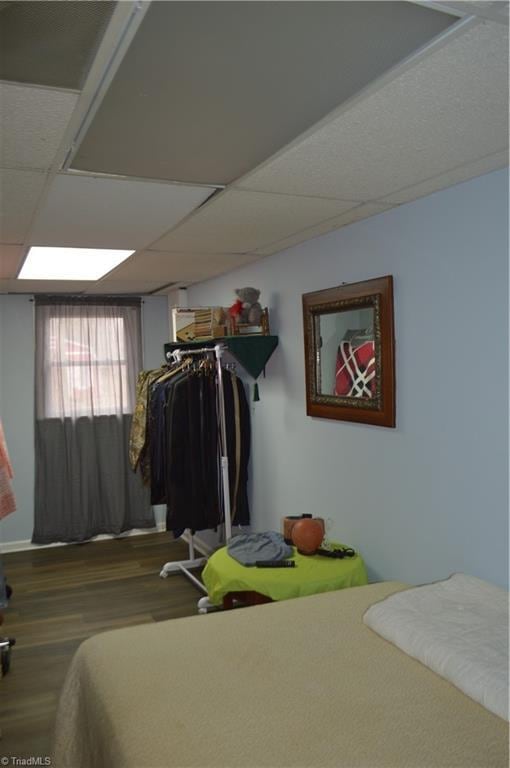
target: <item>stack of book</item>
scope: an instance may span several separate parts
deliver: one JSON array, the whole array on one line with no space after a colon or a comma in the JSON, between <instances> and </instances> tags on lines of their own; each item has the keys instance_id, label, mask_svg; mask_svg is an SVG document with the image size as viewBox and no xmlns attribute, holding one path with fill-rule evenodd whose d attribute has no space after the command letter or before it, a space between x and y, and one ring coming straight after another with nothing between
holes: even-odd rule
<instances>
[{"instance_id":1,"label":"stack of book","mask_svg":"<svg viewBox=\"0 0 510 768\"><path fill-rule=\"evenodd\" d=\"M212 338L212 328L213 324L212 315L212 309L210 308L195 309L194 326L194 330L195 340L204 340Z\"/></svg>"},{"instance_id":2,"label":"stack of book","mask_svg":"<svg viewBox=\"0 0 510 768\"><path fill-rule=\"evenodd\" d=\"M178 308L173 308L172 313L173 317L174 341L190 342L191 341L204 341L224 336L226 332L226 317L223 308L219 307L203 307L190 309Z\"/></svg>"}]
</instances>

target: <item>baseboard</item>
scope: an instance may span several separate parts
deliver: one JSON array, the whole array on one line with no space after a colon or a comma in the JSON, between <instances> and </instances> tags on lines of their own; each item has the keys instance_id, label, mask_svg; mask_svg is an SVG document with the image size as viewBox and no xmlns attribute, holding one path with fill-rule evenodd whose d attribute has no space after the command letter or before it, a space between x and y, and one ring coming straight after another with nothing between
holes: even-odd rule
<instances>
[{"instance_id":1,"label":"baseboard","mask_svg":"<svg viewBox=\"0 0 510 768\"><path fill-rule=\"evenodd\" d=\"M20 540L0 543L0 554L6 554L10 552L15 552L36 549L41 549L65 546L69 546L71 543L63 542L44 544L35 544L28 540ZM129 537L132 536L144 535L157 532L161 532L166 530L166 526L165 522L161 521L154 528L146 529L133 529L118 535L102 534L80 543L85 543L95 541L109 540Z\"/></svg>"},{"instance_id":2,"label":"baseboard","mask_svg":"<svg viewBox=\"0 0 510 768\"><path fill-rule=\"evenodd\" d=\"M20 540L0 543L0 554L36 549L41 549L55 547L68 546L73 543L62 542L46 544L35 544L28 540ZM159 521L154 528L146 529L135 529L122 533L117 536L108 534L102 534L80 543L117 539L132 536L144 535L157 532L162 532L166 531L166 523L163 521ZM205 541L195 534L193 537L193 544L196 550L205 556L210 556L217 548L206 543ZM189 543L191 534L186 530L180 538ZM247 528L245 529L239 528L239 532L250 530Z\"/></svg>"}]
</instances>

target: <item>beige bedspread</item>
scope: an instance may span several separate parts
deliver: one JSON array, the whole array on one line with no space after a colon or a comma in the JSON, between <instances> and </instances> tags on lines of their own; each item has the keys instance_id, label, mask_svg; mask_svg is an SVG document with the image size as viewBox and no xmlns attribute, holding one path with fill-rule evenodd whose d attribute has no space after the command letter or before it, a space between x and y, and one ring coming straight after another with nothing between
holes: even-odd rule
<instances>
[{"instance_id":1,"label":"beige bedspread","mask_svg":"<svg viewBox=\"0 0 510 768\"><path fill-rule=\"evenodd\" d=\"M232 611L180 619L101 634L84 642L73 660L59 703L54 768L181 768L185 766L229 768L311 768L322 766L334 768L483 768L508 766L508 729L504 721L464 695L452 685L374 633L361 622L366 607L404 586L389 582Z\"/></svg>"}]
</instances>

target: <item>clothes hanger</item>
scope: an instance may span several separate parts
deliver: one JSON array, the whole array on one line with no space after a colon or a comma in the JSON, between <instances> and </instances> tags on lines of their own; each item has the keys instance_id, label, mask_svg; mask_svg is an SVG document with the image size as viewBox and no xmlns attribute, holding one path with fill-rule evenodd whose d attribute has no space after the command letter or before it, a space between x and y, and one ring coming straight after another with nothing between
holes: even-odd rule
<instances>
[{"instance_id":1,"label":"clothes hanger","mask_svg":"<svg viewBox=\"0 0 510 768\"><path fill-rule=\"evenodd\" d=\"M176 373L189 367L192 362L192 358L188 357L183 360L179 365L171 364L171 368L165 372L161 377L159 377L155 383L160 384L166 381L175 375Z\"/></svg>"},{"instance_id":2,"label":"clothes hanger","mask_svg":"<svg viewBox=\"0 0 510 768\"><path fill-rule=\"evenodd\" d=\"M351 347L356 348L369 341L374 341L374 333L373 326L369 326L368 328L362 329L349 329L344 335L342 341L350 343Z\"/></svg>"}]
</instances>

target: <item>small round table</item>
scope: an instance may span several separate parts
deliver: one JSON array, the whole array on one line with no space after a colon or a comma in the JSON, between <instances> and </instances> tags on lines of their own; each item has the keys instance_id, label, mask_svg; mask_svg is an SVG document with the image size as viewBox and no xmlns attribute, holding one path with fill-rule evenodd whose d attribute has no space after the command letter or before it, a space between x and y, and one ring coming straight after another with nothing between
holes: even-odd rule
<instances>
[{"instance_id":1,"label":"small round table","mask_svg":"<svg viewBox=\"0 0 510 768\"><path fill-rule=\"evenodd\" d=\"M308 556L300 554L293 548L294 555L290 558L296 562L296 568L258 568L254 566L244 566L228 554L227 548L223 547L211 555L202 573L202 580L207 589L210 603L232 609L235 599L250 605L287 599L350 587L367 584L368 580L363 560L359 554L351 558L336 559L318 555ZM344 546L334 542L335 546Z\"/></svg>"}]
</instances>

